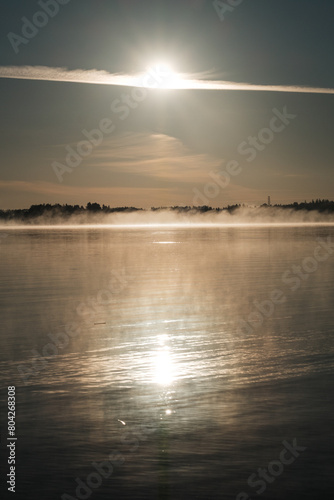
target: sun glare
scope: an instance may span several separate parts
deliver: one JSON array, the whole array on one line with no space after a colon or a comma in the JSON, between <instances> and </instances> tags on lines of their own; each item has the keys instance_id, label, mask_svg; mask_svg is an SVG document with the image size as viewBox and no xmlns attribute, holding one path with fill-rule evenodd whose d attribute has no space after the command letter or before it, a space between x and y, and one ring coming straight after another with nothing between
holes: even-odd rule
<instances>
[{"instance_id":1,"label":"sun glare","mask_svg":"<svg viewBox=\"0 0 334 500\"><path fill-rule=\"evenodd\" d=\"M147 72L144 77L144 86L150 88L173 89L182 88L182 82L183 80L180 74L174 71L170 65L165 63L157 63L147 68Z\"/></svg>"},{"instance_id":2,"label":"sun glare","mask_svg":"<svg viewBox=\"0 0 334 500\"><path fill-rule=\"evenodd\" d=\"M164 347L164 348L158 351L156 355L155 364L155 382L161 385L169 385L173 382L174 378L173 373L173 365L170 354L168 348Z\"/></svg>"}]
</instances>

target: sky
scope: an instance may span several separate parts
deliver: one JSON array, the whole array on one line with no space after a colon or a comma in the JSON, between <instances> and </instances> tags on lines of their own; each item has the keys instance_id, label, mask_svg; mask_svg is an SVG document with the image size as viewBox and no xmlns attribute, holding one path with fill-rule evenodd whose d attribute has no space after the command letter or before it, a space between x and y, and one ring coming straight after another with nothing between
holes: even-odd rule
<instances>
[{"instance_id":1,"label":"sky","mask_svg":"<svg viewBox=\"0 0 334 500\"><path fill-rule=\"evenodd\" d=\"M334 101L333 32L334 4L331 0L229 0L224 1L188 0L39 0L12 0L3 6L0 22L0 82L1 102L0 125L0 209L25 208L38 203L85 204L92 202L114 206L133 206L210 205L216 208L236 203L259 204L266 202L269 194L273 203L286 203L323 198L333 199L333 129Z\"/></svg>"}]
</instances>

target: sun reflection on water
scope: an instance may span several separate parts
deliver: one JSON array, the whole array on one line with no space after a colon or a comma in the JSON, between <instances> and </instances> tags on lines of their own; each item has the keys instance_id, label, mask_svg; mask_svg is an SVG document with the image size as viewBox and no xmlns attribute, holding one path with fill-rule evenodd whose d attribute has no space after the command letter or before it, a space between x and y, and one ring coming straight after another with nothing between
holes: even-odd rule
<instances>
[{"instance_id":1,"label":"sun reflection on water","mask_svg":"<svg viewBox=\"0 0 334 500\"><path fill-rule=\"evenodd\" d=\"M154 364L155 368L154 373L154 382L160 385L166 386L170 385L175 379L174 367L169 348L166 344L168 337L167 335L160 335L158 340L160 347L155 353Z\"/></svg>"}]
</instances>

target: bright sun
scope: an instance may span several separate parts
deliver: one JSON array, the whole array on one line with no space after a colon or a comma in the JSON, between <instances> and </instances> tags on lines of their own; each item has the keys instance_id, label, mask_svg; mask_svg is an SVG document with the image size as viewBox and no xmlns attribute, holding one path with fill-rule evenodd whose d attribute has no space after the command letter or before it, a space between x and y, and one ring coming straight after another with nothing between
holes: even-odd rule
<instances>
[{"instance_id":1,"label":"bright sun","mask_svg":"<svg viewBox=\"0 0 334 500\"><path fill-rule=\"evenodd\" d=\"M174 368L170 352L168 346L164 345L166 340L167 340L167 336L160 336L160 341L161 347L156 353L155 360L155 382L161 385L169 385L173 382L174 378Z\"/></svg>"},{"instance_id":2,"label":"bright sun","mask_svg":"<svg viewBox=\"0 0 334 500\"><path fill-rule=\"evenodd\" d=\"M147 70L147 72L144 76L144 86L150 88L173 89L181 88L182 77L171 68L171 66L165 63L158 63L150 66Z\"/></svg>"}]
</instances>

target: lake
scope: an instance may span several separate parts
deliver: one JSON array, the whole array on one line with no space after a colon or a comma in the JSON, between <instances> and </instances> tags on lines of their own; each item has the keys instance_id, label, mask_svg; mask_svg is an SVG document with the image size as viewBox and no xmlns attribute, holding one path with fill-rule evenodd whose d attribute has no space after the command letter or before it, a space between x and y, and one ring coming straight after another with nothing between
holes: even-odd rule
<instances>
[{"instance_id":1,"label":"lake","mask_svg":"<svg viewBox=\"0 0 334 500\"><path fill-rule=\"evenodd\" d=\"M328 499L334 488L333 464L334 298L334 225L182 226L6 228L0 229L1 311L1 459L2 489L8 472L7 423L7 386L16 386L16 499L173 499Z\"/></svg>"}]
</instances>

